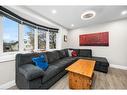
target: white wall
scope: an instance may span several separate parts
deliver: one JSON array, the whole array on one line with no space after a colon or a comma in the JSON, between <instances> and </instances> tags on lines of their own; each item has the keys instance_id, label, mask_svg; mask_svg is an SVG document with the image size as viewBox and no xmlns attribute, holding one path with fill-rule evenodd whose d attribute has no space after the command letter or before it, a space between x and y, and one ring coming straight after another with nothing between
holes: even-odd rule
<instances>
[{"instance_id":1,"label":"white wall","mask_svg":"<svg viewBox=\"0 0 127 95\"><path fill-rule=\"evenodd\" d=\"M62 43L61 44L61 49L64 49L68 47L68 46L67 42L64 42L64 35L68 35L68 30L64 29L62 29L61 35L61 39Z\"/></svg>"},{"instance_id":2,"label":"white wall","mask_svg":"<svg viewBox=\"0 0 127 95\"><path fill-rule=\"evenodd\" d=\"M68 30L63 28L59 28L60 30L58 34L57 41L56 39L57 45L58 48L56 49L63 49L68 47L67 44L68 46L67 42L64 42L64 35L67 35L68 34Z\"/></svg>"},{"instance_id":3,"label":"white wall","mask_svg":"<svg viewBox=\"0 0 127 95\"><path fill-rule=\"evenodd\" d=\"M6 84L6 83L14 80L15 78L15 61L10 61L8 62L0 62L0 86L2 84Z\"/></svg>"},{"instance_id":4,"label":"white wall","mask_svg":"<svg viewBox=\"0 0 127 95\"><path fill-rule=\"evenodd\" d=\"M125 20L121 20L108 23L97 25L89 27L83 28L78 29L69 31L68 34L68 47L75 48L88 48L92 49L93 53L93 56L101 56L99 57L103 56L107 58L110 64L120 65L123 66L127 66L127 19L123 19ZM79 46L79 35L82 34L90 33L103 32L108 31L109 33L109 45L108 47L104 46Z\"/></svg>"}]
</instances>

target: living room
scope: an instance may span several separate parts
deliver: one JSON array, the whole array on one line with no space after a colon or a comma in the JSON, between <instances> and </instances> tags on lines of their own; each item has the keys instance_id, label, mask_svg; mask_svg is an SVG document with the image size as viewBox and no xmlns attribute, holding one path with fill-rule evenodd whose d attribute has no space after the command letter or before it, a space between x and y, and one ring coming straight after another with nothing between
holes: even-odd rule
<instances>
[{"instance_id":1,"label":"living room","mask_svg":"<svg viewBox=\"0 0 127 95\"><path fill-rule=\"evenodd\" d=\"M0 71L0 89L8 89L12 90L23 89L58 89L62 90L69 89L76 89L76 86L70 84L72 83L69 75L72 69L70 66L76 64L78 65L78 61L83 58L83 62L89 61L95 65L91 67L90 80L92 80L92 85L86 89L107 89L127 89L126 79L127 67L126 63L127 63L126 57L127 53L126 48L127 36L126 32L127 28L127 6L0 6L0 28L2 37L0 37ZM37 65L33 58L38 58L42 54L49 66L44 70L37 69L35 65ZM58 72L59 71L54 71L56 67L50 67L50 65L53 65L55 61L63 64L60 70L63 69L63 71L58 75L53 76L53 71ZM54 68L50 76L50 74L43 80L46 70L50 69ZM84 89L82 82L81 85L83 86L79 86L81 78L73 82L80 88ZM83 68L83 74L88 74L87 71L88 70L84 65L85 71ZM51 76L55 78L51 81L47 82L45 81L51 80ZM74 72L76 72L80 69L75 68ZM62 55L64 50L66 56ZM9 31L14 32L9 34ZM27 65L31 62L32 65ZM82 75L81 71L79 75ZM61 59L65 58L66 60ZM79 68L81 69L80 64ZM99 42L95 42L99 40Z\"/></svg>"}]
</instances>

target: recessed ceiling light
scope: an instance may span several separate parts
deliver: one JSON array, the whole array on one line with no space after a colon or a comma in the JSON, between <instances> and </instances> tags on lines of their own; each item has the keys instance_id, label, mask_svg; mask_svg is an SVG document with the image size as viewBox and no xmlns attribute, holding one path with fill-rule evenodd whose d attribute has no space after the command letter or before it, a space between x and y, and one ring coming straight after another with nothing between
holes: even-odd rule
<instances>
[{"instance_id":1,"label":"recessed ceiling light","mask_svg":"<svg viewBox=\"0 0 127 95\"><path fill-rule=\"evenodd\" d=\"M86 11L82 14L81 15L81 19L84 20L89 20L95 17L96 13L95 11L89 10L90 11Z\"/></svg>"},{"instance_id":2,"label":"recessed ceiling light","mask_svg":"<svg viewBox=\"0 0 127 95\"><path fill-rule=\"evenodd\" d=\"M71 27L74 27L74 24L71 24Z\"/></svg>"},{"instance_id":3,"label":"recessed ceiling light","mask_svg":"<svg viewBox=\"0 0 127 95\"><path fill-rule=\"evenodd\" d=\"M52 10L52 14L56 14L57 11L54 9Z\"/></svg>"},{"instance_id":4,"label":"recessed ceiling light","mask_svg":"<svg viewBox=\"0 0 127 95\"><path fill-rule=\"evenodd\" d=\"M123 15L127 14L127 10L125 10L120 13Z\"/></svg>"}]
</instances>

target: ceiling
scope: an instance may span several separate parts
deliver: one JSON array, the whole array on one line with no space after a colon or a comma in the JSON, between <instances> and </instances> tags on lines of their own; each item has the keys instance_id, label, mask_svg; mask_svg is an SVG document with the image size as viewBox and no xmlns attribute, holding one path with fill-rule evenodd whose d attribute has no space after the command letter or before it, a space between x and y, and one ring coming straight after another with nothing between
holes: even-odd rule
<instances>
[{"instance_id":1,"label":"ceiling","mask_svg":"<svg viewBox=\"0 0 127 95\"><path fill-rule=\"evenodd\" d=\"M121 13L123 10L127 10L127 6L22 6L26 9L35 13L36 14L41 16L51 21L64 27L68 29L75 29L83 27L91 26L92 25L99 24L112 21L122 19L127 18L127 14L125 15L121 15ZM94 18L90 20L85 21L81 19L81 14L85 11L87 10L92 10L96 12L96 14L95 18ZM54 14L53 15L52 10L56 10L56 14ZM72 28L71 24L75 24L74 25Z\"/></svg>"}]
</instances>

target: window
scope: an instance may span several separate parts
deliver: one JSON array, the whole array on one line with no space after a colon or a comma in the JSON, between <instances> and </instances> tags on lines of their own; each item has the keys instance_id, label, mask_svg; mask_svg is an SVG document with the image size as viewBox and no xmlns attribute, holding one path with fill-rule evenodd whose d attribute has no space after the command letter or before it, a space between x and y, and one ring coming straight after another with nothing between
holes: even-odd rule
<instances>
[{"instance_id":1,"label":"window","mask_svg":"<svg viewBox=\"0 0 127 95\"><path fill-rule=\"evenodd\" d=\"M24 48L25 52L27 50L33 50L34 48L34 30L35 32L34 28L33 28L29 26L24 25Z\"/></svg>"},{"instance_id":2,"label":"window","mask_svg":"<svg viewBox=\"0 0 127 95\"><path fill-rule=\"evenodd\" d=\"M40 30L38 32L38 49L46 49L46 31Z\"/></svg>"},{"instance_id":3,"label":"window","mask_svg":"<svg viewBox=\"0 0 127 95\"><path fill-rule=\"evenodd\" d=\"M3 52L9 52L18 51L19 49L18 33L18 23L12 20L5 17L3 17Z\"/></svg>"},{"instance_id":4,"label":"window","mask_svg":"<svg viewBox=\"0 0 127 95\"><path fill-rule=\"evenodd\" d=\"M49 48L51 49L55 49L56 47L56 33L54 32L49 32Z\"/></svg>"}]
</instances>

